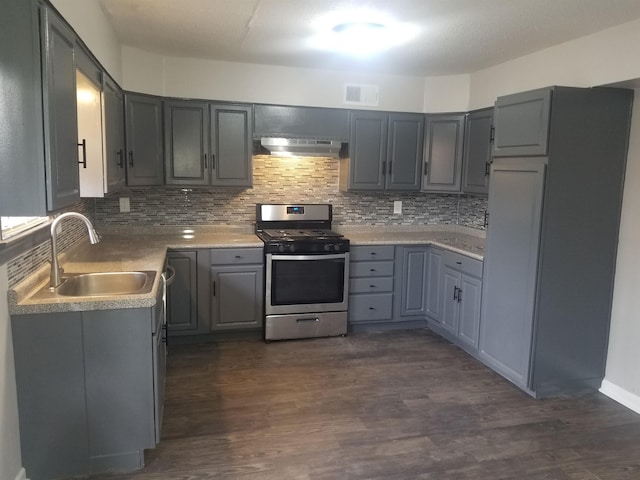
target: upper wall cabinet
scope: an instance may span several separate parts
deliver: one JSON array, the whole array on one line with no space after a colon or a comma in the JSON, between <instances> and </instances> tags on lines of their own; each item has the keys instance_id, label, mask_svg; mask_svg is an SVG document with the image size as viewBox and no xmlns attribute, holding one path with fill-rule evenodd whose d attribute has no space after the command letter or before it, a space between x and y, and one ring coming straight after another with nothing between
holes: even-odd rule
<instances>
[{"instance_id":1,"label":"upper wall cabinet","mask_svg":"<svg viewBox=\"0 0 640 480\"><path fill-rule=\"evenodd\" d=\"M166 184L200 186L214 185L225 186L252 186L251 152L252 108L246 105L229 105L190 101L171 100L164 102L164 127Z\"/></svg>"},{"instance_id":2,"label":"upper wall cabinet","mask_svg":"<svg viewBox=\"0 0 640 480\"><path fill-rule=\"evenodd\" d=\"M465 114L427 115L425 145L424 149L425 161L424 162L422 191L445 192L460 192L462 180L463 147L464 137Z\"/></svg>"},{"instance_id":3,"label":"upper wall cabinet","mask_svg":"<svg viewBox=\"0 0 640 480\"><path fill-rule=\"evenodd\" d=\"M104 136L104 166L105 172L104 187L104 191L108 193L121 189L126 184L125 155L124 96L122 91L114 81L108 75L103 75L103 114Z\"/></svg>"},{"instance_id":4,"label":"upper wall cabinet","mask_svg":"<svg viewBox=\"0 0 640 480\"><path fill-rule=\"evenodd\" d=\"M157 97L147 95L127 93L125 97L126 121L126 157L127 185L131 186L152 185L164 185L162 114L162 100Z\"/></svg>"},{"instance_id":5,"label":"upper wall cabinet","mask_svg":"<svg viewBox=\"0 0 640 480\"><path fill-rule=\"evenodd\" d=\"M365 111L351 111L349 148L350 158L341 160L340 181L340 188L344 190L359 191L401 190L406 191L418 191L420 187L420 169L422 161L422 152L424 121L424 116L420 114L402 114Z\"/></svg>"},{"instance_id":6,"label":"upper wall cabinet","mask_svg":"<svg viewBox=\"0 0 640 480\"><path fill-rule=\"evenodd\" d=\"M546 155L548 151L548 140L549 134L552 90L548 88L544 88L498 98L495 103L494 112L495 137L493 143L493 156L497 157L512 156L537 156Z\"/></svg>"},{"instance_id":7,"label":"upper wall cabinet","mask_svg":"<svg viewBox=\"0 0 640 480\"><path fill-rule=\"evenodd\" d=\"M470 112L467 117L465 129L463 172L463 185L462 189L464 193L473 193L488 194L488 188L489 168L491 160L491 136L493 120L493 108L484 109Z\"/></svg>"},{"instance_id":8,"label":"upper wall cabinet","mask_svg":"<svg viewBox=\"0 0 640 480\"><path fill-rule=\"evenodd\" d=\"M289 137L347 141L349 134L349 111L341 109L271 105L254 105L254 138L267 137Z\"/></svg>"},{"instance_id":9,"label":"upper wall cabinet","mask_svg":"<svg viewBox=\"0 0 640 480\"><path fill-rule=\"evenodd\" d=\"M52 211L72 205L80 200L78 161L78 144L75 53L76 39L70 28L50 8L40 7L40 17L42 33L43 89L45 156L47 187L47 210Z\"/></svg>"},{"instance_id":10,"label":"upper wall cabinet","mask_svg":"<svg viewBox=\"0 0 640 480\"><path fill-rule=\"evenodd\" d=\"M45 186L45 174L42 97L42 82L40 60L40 41L37 4L26 0L3 0L0 21L0 82L2 88L0 107L0 118L4 119L0 131L0 216L32 216L45 215L47 211L47 194L48 190Z\"/></svg>"}]
</instances>

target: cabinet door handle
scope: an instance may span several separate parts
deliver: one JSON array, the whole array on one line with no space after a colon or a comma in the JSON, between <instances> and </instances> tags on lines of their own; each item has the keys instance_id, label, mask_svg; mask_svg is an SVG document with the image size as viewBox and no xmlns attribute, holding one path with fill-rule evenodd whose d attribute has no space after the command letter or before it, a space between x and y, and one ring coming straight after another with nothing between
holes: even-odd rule
<instances>
[{"instance_id":1,"label":"cabinet door handle","mask_svg":"<svg viewBox=\"0 0 640 480\"><path fill-rule=\"evenodd\" d=\"M77 144L78 146L82 147L83 151L82 158L78 163L83 165L83 168L87 169L87 162L86 143L86 139L83 139L82 142Z\"/></svg>"},{"instance_id":2,"label":"cabinet door handle","mask_svg":"<svg viewBox=\"0 0 640 480\"><path fill-rule=\"evenodd\" d=\"M485 165L485 176L489 176L490 172L490 168L491 164L490 162L486 162Z\"/></svg>"},{"instance_id":3,"label":"cabinet door handle","mask_svg":"<svg viewBox=\"0 0 640 480\"><path fill-rule=\"evenodd\" d=\"M212 296L215 297L216 295L216 283L214 280L212 283Z\"/></svg>"},{"instance_id":4,"label":"cabinet door handle","mask_svg":"<svg viewBox=\"0 0 640 480\"><path fill-rule=\"evenodd\" d=\"M492 125L490 128L490 135L489 142L492 143L494 142L495 138L495 126Z\"/></svg>"},{"instance_id":5,"label":"cabinet door handle","mask_svg":"<svg viewBox=\"0 0 640 480\"><path fill-rule=\"evenodd\" d=\"M463 292L461 288L458 288L458 295L457 302L460 303L461 303L462 299L462 292Z\"/></svg>"},{"instance_id":6,"label":"cabinet door handle","mask_svg":"<svg viewBox=\"0 0 640 480\"><path fill-rule=\"evenodd\" d=\"M389 161L388 164L388 175L391 176L392 172L392 161Z\"/></svg>"},{"instance_id":7,"label":"cabinet door handle","mask_svg":"<svg viewBox=\"0 0 640 480\"><path fill-rule=\"evenodd\" d=\"M124 153L122 149L121 149L117 151L116 154L118 158L117 166L121 168L125 167L124 166L124 157L123 159Z\"/></svg>"},{"instance_id":8,"label":"cabinet door handle","mask_svg":"<svg viewBox=\"0 0 640 480\"><path fill-rule=\"evenodd\" d=\"M381 173L384 177L386 174L386 161L383 161L382 164L382 168Z\"/></svg>"},{"instance_id":9,"label":"cabinet door handle","mask_svg":"<svg viewBox=\"0 0 640 480\"><path fill-rule=\"evenodd\" d=\"M206 170L208 167L207 155L205 152L204 157L204 169Z\"/></svg>"},{"instance_id":10,"label":"cabinet door handle","mask_svg":"<svg viewBox=\"0 0 640 480\"><path fill-rule=\"evenodd\" d=\"M484 228L488 227L489 218L489 214L490 215L488 211L485 211L484 216L483 226Z\"/></svg>"},{"instance_id":11,"label":"cabinet door handle","mask_svg":"<svg viewBox=\"0 0 640 480\"><path fill-rule=\"evenodd\" d=\"M453 301L457 301L458 299L458 287L456 286L454 286L453 297Z\"/></svg>"},{"instance_id":12,"label":"cabinet door handle","mask_svg":"<svg viewBox=\"0 0 640 480\"><path fill-rule=\"evenodd\" d=\"M211 169L214 170L215 168L215 154L211 154Z\"/></svg>"},{"instance_id":13,"label":"cabinet door handle","mask_svg":"<svg viewBox=\"0 0 640 480\"><path fill-rule=\"evenodd\" d=\"M129 152L129 166L132 167L134 166L134 161L133 152L131 149Z\"/></svg>"},{"instance_id":14,"label":"cabinet door handle","mask_svg":"<svg viewBox=\"0 0 640 480\"><path fill-rule=\"evenodd\" d=\"M428 161L425 161L424 164L424 170L423 174L424 176L428 176Z\"/></svg>"}]
</instances>

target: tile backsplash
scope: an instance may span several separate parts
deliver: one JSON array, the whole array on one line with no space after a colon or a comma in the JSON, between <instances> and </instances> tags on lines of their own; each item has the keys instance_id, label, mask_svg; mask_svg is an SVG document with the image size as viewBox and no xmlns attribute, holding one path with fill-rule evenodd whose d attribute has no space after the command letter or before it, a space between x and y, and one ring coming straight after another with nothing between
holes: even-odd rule
<instances>
[{"instance_id":1,"label":"tile backsplash","mask_svg":"<svg viewBox=\"0 0 640 480\"><path fill-rule=\"evenodd\" d=\"M339 175L339 163L337 159L308 157L300 158L276 157L264 155L253 156L253 188L216 187L210 188L148 187L130 188L118 193L96 201L96 220L99 225L223 225L251 225L255 220L255 203L331 203L334 207L334 224L372 225L458 224L482 229L487 200L484 196L389 192L341 192L338 187ZM128 213L119 213L119 197L129 197L132 210ZM393 203L396 199L402 201L403 213L398 215L393 214Z\"/></svg>"}]
</instances>

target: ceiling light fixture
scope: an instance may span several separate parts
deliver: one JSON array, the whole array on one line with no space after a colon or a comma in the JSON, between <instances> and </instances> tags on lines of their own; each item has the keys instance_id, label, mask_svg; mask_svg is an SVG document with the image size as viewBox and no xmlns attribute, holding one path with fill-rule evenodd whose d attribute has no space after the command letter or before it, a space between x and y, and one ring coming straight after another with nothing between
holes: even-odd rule
<instances>
[{"instance_id":1,"label":"ceiling light fixture","mask_svg":"<svg viewBox=\"0 0 640 480\"><path fill-rule=\"evenodd\" d=\"M398 22L382 12L368 10L366 11L340 12L333 12L317 19L315 26L318 33L310 40L309 44L312 48L363 57L371 56L399 45L405 43L417 35L417 28L410 24Z\"/></svg>"}]
</instances>

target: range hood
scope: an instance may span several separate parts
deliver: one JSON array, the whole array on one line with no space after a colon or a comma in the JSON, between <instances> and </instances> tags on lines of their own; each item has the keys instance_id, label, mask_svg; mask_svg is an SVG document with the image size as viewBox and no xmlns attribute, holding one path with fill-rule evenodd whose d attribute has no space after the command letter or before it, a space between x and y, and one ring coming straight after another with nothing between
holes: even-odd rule
<instances>
[{"instance_id":1,"label":"range hood","mask_svg":"<svg viewBox=\"0 0 640 480\"><path fill-rule=\"evenodd\" d=\"M273 155L294 156L303 156L326 157L338 158L342 146L342 142L335 140L303 139L293 138L261 137L261 145Z\"/></svg>"}]
</instances>

